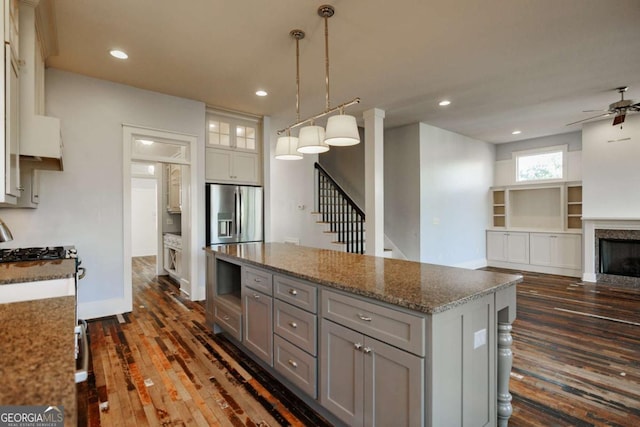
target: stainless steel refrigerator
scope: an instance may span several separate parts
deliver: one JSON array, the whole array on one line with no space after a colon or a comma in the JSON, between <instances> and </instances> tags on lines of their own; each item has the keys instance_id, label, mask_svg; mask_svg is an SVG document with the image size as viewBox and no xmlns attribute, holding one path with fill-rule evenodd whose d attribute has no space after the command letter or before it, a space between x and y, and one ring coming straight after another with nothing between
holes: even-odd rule
<instances>
[{"instance_id":1,"label":"stainless steel refrigerator","mask_svg":"<svg viewBox=\"0 0 640 427\"><path fill-rule=\"evenodd\" d=\"M206 183L206 225L207 245L244 242L254 242L263 240L263 187L216 184Z\"/></svg>"}]
</instances>

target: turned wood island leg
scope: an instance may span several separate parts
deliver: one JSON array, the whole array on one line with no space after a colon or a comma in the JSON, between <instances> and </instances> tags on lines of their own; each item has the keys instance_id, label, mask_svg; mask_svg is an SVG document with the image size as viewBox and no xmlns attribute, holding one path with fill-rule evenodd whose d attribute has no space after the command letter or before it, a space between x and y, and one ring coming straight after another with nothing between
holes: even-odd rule
<instances>
[{"instance_id":1,"label":"turned wood island leg","mask_svg":"<svg viewBox=\"0 0 640 427\"><path fill-rule=\"evenodd\" d=\"M509 382L513 359L513 354L511 348L513 342L511 334L512 327L510 323L505 323L498 321L498 352L497 359L498 366L497 379L497 405L498 427L507 427L509 418L512 414L513 410L511 403L512 397L509 391Z\"/></svg>"}]
</instances>

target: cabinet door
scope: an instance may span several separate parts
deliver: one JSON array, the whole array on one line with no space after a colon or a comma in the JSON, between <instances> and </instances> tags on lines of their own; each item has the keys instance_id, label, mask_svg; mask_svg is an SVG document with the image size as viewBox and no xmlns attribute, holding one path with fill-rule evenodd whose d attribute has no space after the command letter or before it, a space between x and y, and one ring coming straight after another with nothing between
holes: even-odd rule
<instances>
[{"instance_id":1,"label":"cabinet door","mask_svg":"<svg viewBox=\"0 0 640 427\"><path fill-rule=\"evenodd\" d=\"M232 173L231 170L232 161L231 157L233 152L226 150L222 150L207 148L205 151L205 179L209 181L227 181L231 180Z\"/></svg>"},{"instance_id":2,"label":"cabinet door","mask_svg":"<svg viewBox=\"0 0 640 427\"><path fill-rule=\"evenodd\" d=\"M507 235L507 261L516 263L527 264L529 263L529 233L519 233L509 232Z\"/></svg>"},{"instance_id":3,"label":"cabinet door","mask_svg":"<svg viewBox=\"0 0 640 427\"><path fill-rule=\"evenodd\" d=\"M20 185L19 152L19 104L18 90L19 86L17 65L11 59L10 47L6 44L5 49L5 115L6 119L5 124L5 133L6 155L5 160L6 164L5 185L5 190L6 194L17 198L21 196Z\"/></svg>"},{"instance_id":4,"label":"cabinet door","mask_svg":"<svg viewBox=\"0 0 640 427\"><path fill-rule=\"evenodd\" d=\"M366 336L363 349L364 359L364 426L418 426L423 425L424 407L423 383L424 375L424 360L416 356Z\"/></svg>"},{"instance_id":5,"label":"cabinet door","mask_svg":"<svg viewBox=\"0 0 640 427\"><path fill-rule=\"evenodd\" d=\"M271 297L243 286L244 331L243 343L246 347L270 366L273 366L273 335L272 312L273 301Z\"/></svg>"},{"instance_id":6,"label":"cabinet door","mask_svg":"<svg viewBox=\"0 0 640 427\"><path fill-rule=\"evenodd\" d=\"M321 366L320 375L321 381L320 404L345 423L352 426L363 425L364 400L363 395L364 371L364 365L362 349L364 342L363 335L324 319L321 324Z\"/></svg>"},{"instance_id":7,"label":"cabinet door","mask_svg":"<svg viewBox=\"0 0 640 427\"><path fill-rule=\"evenodd\" d=\"M551 248L552 239L556 236L544 233L531 233L530 238L530 261L532 265L548 266L552 265Z\"/></svg>"},{"instance_id":8,"label":"cabinet door","mask_svg":"<svg viewBox=\"0 0 640 427\"><path fill-rule=\"evenodd\" d=\"M501 232L487 231L487 259L497 261L507 261L507 233Z\"/></svg>"},{"instance_id":9,"label":"cabinet door","mask_svg":"<svg viewBox=\"0 0 640 427\"><path fill-rule=\"evenodd\" d=\"M234 180L250 183L258 183L258 155L253 153L235 152L232 157L231 177Z\"/></svg>"},{"instance_id":10,"label":"cabinet door","mask_svg":"<svg viewBox=\"0 0 640 427\"><path fill-rule=\"evenodd\" d=\"M569 268L578 270L582 270L582 242L581 235L569 234L559 234L555 239L553 247L554 251L552 254L555 266L563 268Z\"/></svg>"}]
</instances>

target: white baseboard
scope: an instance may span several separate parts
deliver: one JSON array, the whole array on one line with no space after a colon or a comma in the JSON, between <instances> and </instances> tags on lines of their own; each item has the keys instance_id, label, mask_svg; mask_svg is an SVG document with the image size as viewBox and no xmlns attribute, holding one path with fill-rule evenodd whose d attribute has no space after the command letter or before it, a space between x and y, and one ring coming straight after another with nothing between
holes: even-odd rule
<instances>
[{"instance_id":1,"label":"white baseboard","mask_svg":"<svg viewBox=\"0 0 640 427\"><path fill-rule=\"evenodd\" d=\"M584 273L582 277L582 280L585 282L589 282L596 283L597 281L596 274L594 273Z\"/></svg>"},{"instance_id":2,"label":"white baseboard","mask_svg":"<svg viewBox=\"0 0 640 427\"><path fill-rule=\"evenodd\" d=\"M469 261L465 261L465 262L452 265L454 267L470 269L477 269L486 267L488 264L486 258L480 258L482 259L478 259Z\"/></svg>"},{"instance_id":3,"label":"white baseboard","mask_svg":"<svg viewBox=\"0 0 640 427\"><path fill-rule=\"evenodd\" d=\"M540 266L529 264L509 263L509 262L489 260L487 266L509 269L549 274L580 278L583 273L579 270L564 268L545 266Z\"/></svg>"}]
</instances>

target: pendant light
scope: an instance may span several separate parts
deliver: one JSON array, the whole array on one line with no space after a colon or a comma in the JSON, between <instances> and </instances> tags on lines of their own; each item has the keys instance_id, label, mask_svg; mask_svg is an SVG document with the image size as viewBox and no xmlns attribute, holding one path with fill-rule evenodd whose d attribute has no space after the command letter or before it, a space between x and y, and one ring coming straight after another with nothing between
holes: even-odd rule
<instances>
[{"instance_id":1,"label":"pendant light","mask_svg":"<svg viewBox=\"0 0 640 427\"><path fill-rule=\"evenodd\" d=\"M297 152L302 153L322 153L328 151L330 145L339 146L345 146L358 144L360 139L355 116L344 115L344 109L360 102L359 97L335 107L331 107L330 102L329 67L328 26L328 18L335 14L335 9L329 5L323 5L318 8L317 14L324 19L325 33L325 68L326 102L324 111L301 121L298 114L297 122L284 129L278 131L278 135L285 134L289 137L291 129L302 125L310 124L301 128L299 134ZM328 118L326 133L324 128L314 124L315 120L336 112L340 114ZM283 150L287 140L282 139Z\"/></svg>"},{"instance_id":2,"label":"pendant light","mask_svg":"<svg viewBox=\"0 0 640 427\"><path fill-rule=\"evenodd\" d=\"M360 141L356 120L354 116L344 115L344 108L339 108L340 114L338 115L329 117L327 124L325 138L324 142L329 145L340 146L357 145ZM322 5L318 10L318 14L324 19L325 39L325 72L326 94L326 111L330 110L329 62L328 20L331 17L335 14L335 9L329 5Z\"/></svg>"},{"instance_id":3,"label":"pendant light","mask_svg":"<svg viewBox=\"0 0 640 427\"><path fill-rule=\"evenodd\" d=\"M292 136L290 127L286 132L286 136L281 136L277 139L275 155L275 158L281 160L301 160L303 157L297 150L299 143L299 138ZM295 29L290 32L290 34L296 41L296 110L297 120L300 121L299 104L299 89L300 83L299 74L299 41L305 37L305 33L301 30Z\"/></svg>"}]
</instances>

